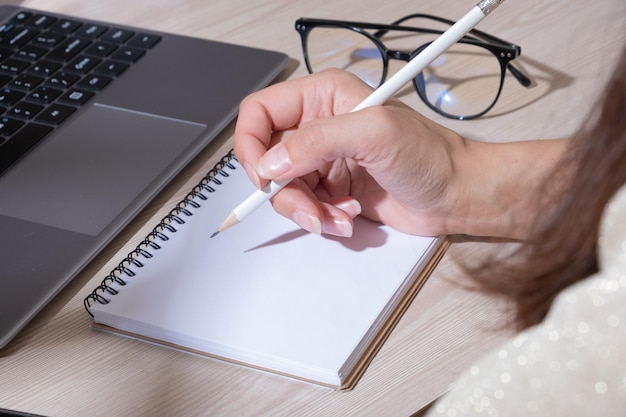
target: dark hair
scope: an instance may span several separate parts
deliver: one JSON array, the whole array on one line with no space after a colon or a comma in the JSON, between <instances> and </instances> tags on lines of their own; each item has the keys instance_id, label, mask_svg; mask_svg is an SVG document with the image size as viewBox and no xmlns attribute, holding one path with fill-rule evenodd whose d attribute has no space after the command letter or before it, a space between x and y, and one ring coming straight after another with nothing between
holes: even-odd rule
<instances>
[{"instance_id":1,"label":"dark hair","mask_svg":"<svg viewBox=\"0 0 626 417\"><path fill-rule=\"evenodd\" d=\"M507 259L490 261L478 268L472 268L471 275L483 291L500 294L511 300L515 307L517 328L522 329L542 321L556 295L566 287L597 272L596 248L600 223L605 206L617 190L626 183L626 50L625 48L595 112L591 113L587 121L574 138L568 151L545 182L539 196L554 196L556 191L559 195L558 201L545 206L540 212L548 215L537 222L529 239L516 249L512 257Z\"/></svg>"}]
</instances>

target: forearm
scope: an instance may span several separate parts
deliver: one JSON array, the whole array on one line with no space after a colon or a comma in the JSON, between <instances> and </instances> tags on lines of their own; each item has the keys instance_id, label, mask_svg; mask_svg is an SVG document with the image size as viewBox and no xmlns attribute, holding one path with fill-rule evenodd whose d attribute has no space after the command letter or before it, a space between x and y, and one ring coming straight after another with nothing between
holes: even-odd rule
<instances>
[{"instance_id":1,"label":"forearm","mask_svg":"<svg viewBox=\"0 0 626 417\"><path fill-rule=\"evenodd\" d=\"M454 159L454 179L450 189L456 190L454 208L447 221L447 230L454 235L458 233L479 236L491 236L521 239L527 238L541 205L560 199L560 191L565 187L557 185L549 188L553 195L544 195L542 186L547 178L551 176L558 161L563 155L569 142L567 139L555 139L514 142L510 143L487 143L464 140ZM548 179L558 181L556 177Z\"/></svg>"}]
</instances>

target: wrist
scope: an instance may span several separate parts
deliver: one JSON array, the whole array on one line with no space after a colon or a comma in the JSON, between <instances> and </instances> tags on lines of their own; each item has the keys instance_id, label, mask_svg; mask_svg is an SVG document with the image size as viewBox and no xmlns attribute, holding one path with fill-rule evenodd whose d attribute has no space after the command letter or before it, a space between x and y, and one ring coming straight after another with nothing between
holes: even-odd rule
<instances>
[{"instance_id":1,"label":"wrist","mask_svg":"<svg viewBox=\"0 0 626 417\"><path fill-rule=\"evenodd\" d=\"M527 238L541 203L540 187L554 168L557 161L562 155L566 146L567 140L541 140L505 143L487 143L463 139L454 154L454 172L449 189L449 216L446 220L446 229L449 234L462 234L520 239Z\"/></svg>"}]
</instances>

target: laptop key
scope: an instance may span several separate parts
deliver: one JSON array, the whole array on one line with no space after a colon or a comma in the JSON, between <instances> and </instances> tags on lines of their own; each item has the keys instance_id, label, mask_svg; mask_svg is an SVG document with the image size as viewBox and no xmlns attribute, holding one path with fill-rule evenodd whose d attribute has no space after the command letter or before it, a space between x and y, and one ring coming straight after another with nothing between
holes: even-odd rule
<instances>
[{"instance_id":1,"label":"laptop key","mask_svg":"<svg viewBox=\"0 0 626 417\"><path fill-rule=\"evenodd\" d=\"M71 72L75 72L79 74L86 74L90 72L93 68L101 62L101 60L97 58L93 57L83 56L81 55L76 58L65 67L65 70Z\"/></svg>"},{"instance_id":2,"label":"laptop key","mask_svg":"<svg viewBox=\"0 0 626 417\"><path fill-rule=\"evenodd\" d=\"M57 19L51 16L39 14L33 16L24 22L24 25L32 27L38 29L44 29L53 24Z\"/></svg>"},{"instance_id":3,"label":"laptop key","mask_svg":"<svg viewBox=\"0 0 626 417\"><path fill-rule=\"evenodd\" d=\"M146 49L150 49L160 41L162 37L156 35L141 33L136 35L130 40L128 44L130 46L137 47L141 47Z\"/></svg>"},{"instance_id":4,"label":"laptop key","mask_svg":"<svg viewBox=\"0 0 626 417\"><path fill-rule=\"evenodd\" d=\"M36 60L40 58L48 52L48 48L32 45L27 45L17 52L14 56L21 58L19 59L24 59L32 61Z\"/></svg>"},{"instance_id":5,"label":"laptop key","mask_svg":"<svg viewBox=\"0 0 626 417\"><path fill-rule=\"evenodd\" d=\"M9 48L5 47L0 47L0 60L3 60L7 58L13 54L13 50Z\"/></svg>"},{"instance_id":6,"label":"laptop key","mask_svg":"<svg viewBox=\"0 0 626 417\"><path fill-rule=\"evenodd\" d=\"M92 45L83 52L87 55L92 55L98 57L105 57L109 55L117 49L118 45L106 42L97 42Z\"/></svg>"},{"instance_id":7,"label":"laptop key","mask_svg":"<svg viewBox=\"0 0 626 417\"><path fill-rule=\"evenodd\" d=\"M99 91L108 85L112 80L112 78L106 76L100 75L89 75L82 79L77 85L78 87L94 91Z\"/></svg>"},{"instance_id":8,"label":"laptop key","mask_svg":"<svg viewBox=\"0 0 626 417\"><path fill-rule=\"evenodd\" d=\"M14 89L9 88L5 88L0 91L0 106L8 107L14 104L25 96L25 94Z\"/></svg>"},{"instance_id":9,"label":"laptop key","mask_svg":"<svg viewBox=\"0 0 626 417\"><path fill-rule=\"evenodd\" d=\"M38 76L27 74L22 74L17 77L13 79L13 80L9 85L9 87L16 88L24 90L31 90L41 83L45 79Z\"/></svg>"},{"instance_id":10,"label":"laptop key","mask_svg":"<svg viewBox=\"0 0 626 417\"><path fill-rule=\"evenodd\" d=\"M76 33L75 31L76 36L94 39L106 32L108 28L105 26L93 24L87 24L79 29Z\"/></svg>"},{"instance_id":11,"label":"laptop key","mask_svg":"<svg viewBox=\"0 0 626 417\"><path fill-rule=\"evenodd\" d=\"M144 49L133 47L123 47L114 53L111 57L112 59L121 61L126 62L134 62L138 60L145 53Z\"/></svg>"},{"instance_id":12,"label":"laptop key","mask_svg":"<svg viewBox=\"0 0 626 417\"><path fill-rule=\"evenodd\" d=\"M74 37L69 37L49 53L46 58L56 61L68 62L89 45L91 41L87 39Z\"/></svg>"},{"instance_id":13,"label":"laptop key","mask_svg":"<svg viewBox=\"0 0 626 417\"><path fill-rule=\"evenodd\" d=\"M0 74L0 86L4 86L8 83L13 79L13 77L6 75Z\"/></svg>"},{"instance_id":14,"label":"laptop key","mask_svg":"<svg viewBox=\"0 0 626 417\"><path fill-rule=\"evenodd\" d=\"M60 97L59 102L76 106L82 106L90 99L94 96L95 93L76 89L71 89L73 90L68 91L62 96Z\"/></svg>"},{"instance_id":15,"label":"laptop key","mask_svg":"<svg viewBox=\"0 0 626 417\"><path fill-rule=\"evenodd\" d=\"M43 106L38 104L27 102L21 102L7 112L5 116L10 118L27 119L31 119L44 108Z\"/></svg>"},{"instance_id":16,"label":"laptop key","mask_svg":"<svg viewBox=\"0 0 626 417\"><path fill-rule=\"evenodd\" d=\"M81 23L73 20L67 19L61 19L56 22L53 26L51 26L49 30L52 32L63 34L69 34L73 32L77 29L82 25Z\"/></svg>"},{"instance_id":17,"label":"laptop key","mask_svg":"<svg viewBox=\"0 0 626 417\"><path fill-rule=\"evenodd\" d=\"M4 171L8 168L26 152L49 134L53 129L52 127L35 123L27 124L1 146L0 159L0 172ZM23 126L23 122L5 117L0 118L0 133L4 133L4 129L9 128L19 127Z\"/></svg>"},{"instance_id":18,"label":"laptop key","mask_svg":"<svg viewBox=\"0 0 626 417\"><path fill-rule=\"evenodd\" d=\"M14 74L19 74L24 70L30 65L28 62L19 60L12 58L10 58L0 63L0 71L7 73Z\"/></svg>"},{"instance_id":19,"label":"laptop key","mask_svg":"<svg viewBox=\"0 0 626 417\"><path fill-rule=\"evenodd\" d=\"M45 34L41 34L35 37L32 42L35 45L51 48L53 47L63 40L66 37L62 34L58 34L47 32L43 33Z\"/></svg>"},{"instance_id":20,"label":"laptop key","mask_svg":"<svg viewBox=\"0 0 626 417\"><path fill-rule=\"evenodd\" d=\"M58 104L54 103L43 111L37 118L37 120L46 123L57 125L64 121L68 117L75 111L74 107Z\"/></svg>"},{"instance_id":21,"label":"laptop key","mask_svg":"<svg viewBox=\"0 0 626 417\"><path fill-rule=\"evenodd\" d=\"M20 11L22 12L17 13L11 20L12 23L17 24L22 24L29 19L32 15L32 13L24 11Z\"/></svg>"},{"instance_id":22,"label":"laptop key","mask_svg":"<svg viewBox=\"0 0 626 417\"><path fill-rule=\"evenodd\" d=\"M9 32L6 36L4 36L0 42L1 45L14 48L19 48L23 46L35 36L37 35L38 31L34 29L22 27L17 27Z\"/></svg>"},{"instance_id":23,"label":"laptop key","mask_svg":"<svg viewBox=\"0 0 626 417\"><path fill-rule=\"evenodd\" d=\"M34 91L28 96L28 100L29 100L45 104L48 104L54 101L62 92L62 91L51 87L43 86L38 88Z\"/></svg>"},{"instance_id":24,"label":"laptop key","mask_svg":"<svg viewBox=\"0 0 626 417\"><path fill-rule=\"evenodd\" d=\"M119 29L113 28L115 29L110 29L107 33L102 36L101 40L109 42L119 43L123 43L125 42L134 35L134 32L127 30Z\"/></svg>"},{"instance_id":25,"label":"laptop key","mask_svg":"<svg viewBox=\"0 0 626 417\"><path fill-rule=\"evenodd\" d=\"M42 76L47 77L51 75L57 71L61 66L61 64L51 61L41 60L30 67L27 72L33 74Z\"/></svg>"},{"instance_id":26,"label":"laptop key","mask_svg":"<svg viewBox=\"0 0 626 417\"><path fill-rule=\"evenodd\" d=\"M64 89L69 87L75 83L80 79L80 75L69 73L64 71L60 71L51 77L47 80L47 84L56 87L60 88L64 88Z\"/></svg>"},{"instance_id":27,"label":"laptop key","mask_svg":"<svg viewBox=\"0 0 626 417\"><path fill-rule=\"evenodd\" d=\"M7 33L9 33L16 27L15 23L11 22L7 23L5 23L0 25L0 38L4 37Z\"/></svg>"},{"instance_id":28,"label":"laptop key","mask_svg":"<svg viewBox=\"0 0 626 417\"><path fill-rule=\"evenodd\" d=\"M20 128L24 123L18 120L4 116L0 118L0 135L10 135Z\"/></svg>"},{"instance_id":29,"label":"laptop key","mask_svg":"<svg viewBox=\"0 0 626 417\"><path fill-rule=\"evenodd\" d=\"M112 61L106 61L94 71L98 74L115 77L118 76L130 66L127 64L122 62Z\"/></svg>"}]
</instances>

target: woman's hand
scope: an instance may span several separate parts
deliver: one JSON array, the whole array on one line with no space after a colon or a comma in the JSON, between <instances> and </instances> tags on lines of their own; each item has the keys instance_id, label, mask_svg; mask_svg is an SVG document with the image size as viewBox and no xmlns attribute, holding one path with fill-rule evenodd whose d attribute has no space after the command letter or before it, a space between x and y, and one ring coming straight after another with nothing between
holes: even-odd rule
<instances>
[{"instance_id":1,"label":"woman's hand","mask_svg":"<svg viewBox=\"0 0 626 417\"><path fill-rule=\"evenodd\" d=\"M517 201L521 185L516 168L528 173L526 163L538 163L540 167L552 166L554 158L541 162L562 148L561 144L546 147L539 143L556 141L519 142L514 144L487 144L466 140L456 133L426 118L398 100L392 99L383 105L350 112L373 91L353 75L339 70L329 70L272 86L250 96L242 102L235 132L235 153L255 185L260 188L272 180L291 180L290 184L274 196L272 203L276 211L289 218L310 232L347 236L352 234L353 218L360 214L407 233L423 235L439 235L455 233L517 237L526 232L528 217L526 201Z\"/></svg>"}]
</instances>

